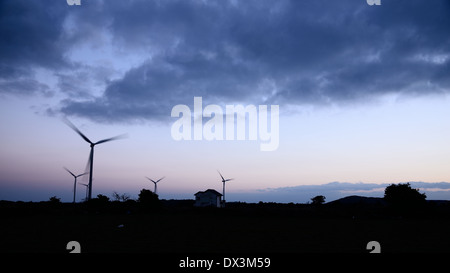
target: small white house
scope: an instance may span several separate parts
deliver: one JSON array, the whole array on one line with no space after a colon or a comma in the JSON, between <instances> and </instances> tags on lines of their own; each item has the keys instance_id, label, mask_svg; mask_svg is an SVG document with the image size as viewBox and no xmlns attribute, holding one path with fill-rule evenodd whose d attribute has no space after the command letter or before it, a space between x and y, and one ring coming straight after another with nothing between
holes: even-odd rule
<instances>
[{"instance_id":1,"label":"small white house","mask_svg":"<svg viewBox=\"0 0 450 273\"><path fill-rule=\"evenodd\" d=\"M206 206L221 207L222 200L221 202L221 200L222 194L221 194L215 190L211 189L209 189L205 191L200 191L195 194L195 201L194 206L199 207L208 207Z\"/></svg>"}]
</instances>

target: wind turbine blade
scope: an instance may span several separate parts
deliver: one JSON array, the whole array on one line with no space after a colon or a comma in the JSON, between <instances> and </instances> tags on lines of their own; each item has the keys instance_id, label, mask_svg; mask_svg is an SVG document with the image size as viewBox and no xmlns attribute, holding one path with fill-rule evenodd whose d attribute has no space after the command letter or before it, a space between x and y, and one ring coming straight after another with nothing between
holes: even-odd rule
<instances>
[{"instance_id":1,"label":"wind turbine blade","mask_svg":"<svg viewBox=\"0 0 450 273\"><path fill-rule=\"evenodd\" d=\"M124 134L120 135L110 138L98 141L99 142L94 143L94 145L95 145L111 141L125 138L127 137L127 134Z\"/></svg>"},{"instance_id":2,"label":"wind turbine blade","mask_svg":"<svg viewBox=\"0 0 450 273\"><path fill-rule=\"evenodd\" d=\"M224 180L226 180L224 178L218 170L217 170L223 181Z\"/></svg>"},{"instance_id":3,"label":"wind turbine blade","mask_svg":"<svg viewBox=\"0 0 450 273\"><path fill-rule=\"evenodd\" d=\"M160 179L156 181L156 183L160 181L166 177L164 177L160 178Z\"/></svg>"},{"instance_id":4,"label":"wind turbine blade","mask_svg":"<svg viewBox=\"0 0 450 273\"><path fill-rule=\"evenodd\" d=\"M77 178L87 174L90 172L86 172L82 174L80 174L76 176Z\"/></svg>"},{"instance_id":5,"label":"wind turbine blade","mask_svg":"<svg viewBox=\"0 0 450 273\"><path fill-rule=\"evenodd\" d=\"M145 176L145 178L146 178L151 181L151 182L156 183L156 182L148 177Z\"/></svg>"},{"instance_id":6,"label":"wind turbine blade","mask_svg":"<svg viewBox=\"0 0 450 273\"><path fill-rule=\"evenodd\" d=\"M234 180L234 178L230 178L232 179L226 179L225 182L232 180Z\"/></svg>"},{"instance_id":7,"label":"wind turbine blade","mask_svg":"<svg viewBox=\"0 0 450 273\"><path fill-rule=\"evenodd\" d=\"M66 118L63 118L63 122L64 122L76 132L86 141L91 144L93 144L92 141L89 140L79 129Z\"/></svg>"},{"instance_id":8,"label":"wind turbine blade","mask_svg":"<svg viewBox=\"0 0 450 273\"><path fill-rule=\"evenodd\" d=\"M89 155L88 160L86 164L85 170L84 172L85 174L90 173L90 162L92 157L93 149L91 149ZM84 178L83 179L84 181Z\"/></svg>"},{"instance_id":9,"label":"wind turbine blade","mask_svg":"<svg viewBox=\"0 0 450 273\"><path fill-rule=\"evenodd\" d=\"M65 167L63 167L66 171L70 173L73 177L76 177L75 174L73 174L70 170Z\"/></svg>"}]
</instances>

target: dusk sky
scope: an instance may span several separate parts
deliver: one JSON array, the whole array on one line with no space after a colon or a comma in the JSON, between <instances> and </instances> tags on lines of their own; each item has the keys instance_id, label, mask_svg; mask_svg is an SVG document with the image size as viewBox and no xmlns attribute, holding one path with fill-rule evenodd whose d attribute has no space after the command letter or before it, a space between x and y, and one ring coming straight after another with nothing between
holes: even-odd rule
<instances>
[{"instance_id":1,"label":"dusk sky","mask_svg":"<svg viewBox=\"0 0 450 273\"><path fill-rule=\"evenodd\" d=\"M276 0L121 1L81 0L81 5L68 5L66 0L2 0L0 8L0 200L41 201L55 195L65 202L71 202L73 179L62 167L78 174L84 173L89 154L89 145L61 120L66 117L93 142L122 134L129 137L95 146L93 195L102 194L111 196L112 192L127 193L135 199L142 188L154 189L145 176L155 179L167 177L157 185L160 198L194 198L194 193L210 188L223 191L218 170L227 178L227 201L258 201L258 193L263 201L306 202L311 196L288 194L289 190L308 185L323 185L337 181L360 185L353 193L346 188L346 194L366 194L359 183L373 186L414 181L433 183L450 182L450 0L381 0L381 5L368 5L365 0ZM203 106L216 105L225 111L227 105L279 106L279 144L274 151L261 151L262 136L259 130L257 139L231 140L175 140L170 130L178 118L171 117L172 108L182 103L194 112L194 97L202 97ZM77 185L77 202L85 197L85 187ZM445 187L438 198L450 200L450 191ZM211 118L203 116L203 126Z\"/></svg>"}]
</instances>

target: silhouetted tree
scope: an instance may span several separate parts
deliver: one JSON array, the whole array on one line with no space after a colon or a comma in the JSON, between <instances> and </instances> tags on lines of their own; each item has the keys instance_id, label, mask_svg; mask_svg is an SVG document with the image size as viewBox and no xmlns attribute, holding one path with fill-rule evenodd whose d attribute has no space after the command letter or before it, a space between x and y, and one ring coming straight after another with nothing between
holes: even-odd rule
<instances>
[{"instance_id":1,"label":"silhouetted tree","mask_svg":"<svg viewBox=\"0 0 450 273\"><path fill-rule=\"evenodd\" d=\"M392 184L386 187L385 191L384 198L390 205L398 207L416 207L425 204L426 200L426 193L420 193L418 189L413 189L409 183L404 184Z\"/></svg>"},{"instance_id":2,"label":"silhouetted tree","mask_svg":"<svg viewBox=\"0 0 450 273\"><path fill-rule=\"evenodd\" d=\"M112 197L114 200L115 201L121 202L120 201L120 194L115 191L114 191L112 195Z\"/></svg>"},{"instance_id":3,"label":"silhouetted tree","mask_svg":"<svg viewBox=\"0 0 450 273\"><path fill-rule=\"evenodd\" d=\"M317 195L319 196L314 196L316 197L312 198L311 197L312 205L320 205L324 203L326 198L326 197L322 195Z\"/></svg>"},{"instance_id":4,"label":"silhouetted tree","mask_svg":"<svg viewBox=\"0 0 450 273\"><path fill-rule=\"evenodd\" d=\"M112 195L112 196L114 200L114 201L125 202L131 198L128 194L124 193L125 194L120 194L114 191Z\"/></svg>"},{"instance_id":5,"label":"silhouetted tree","mask_svg":"<svg viewBox=\"0 0 450 273\"><path fill-rule=\"evenodd\" d=\"M106 196L101 194L98 194L96 198L92 198L92 199L88 201L89 206L95 208L101 208L106 207L109 203L110 199Z\"/></svg>"},{"instance_id":6,"label":"silhouetted tree","mask_svg":"<svg viewBox=\"0 0 450 273\"><path fill-rule=\"evenodd\" d=\"M158 195L147 189L142 189L139 194L138 197L138 202L143 205L147 207L154 207L159 205L159 202Z\"/></svg>"},{"instance_id":7,"label":"silhouetted tree","mask_svg":"<svg viewBox=\"0 0 450 273\"><path fill-rule=\"evenodd\" d=\"M99 201L99 202L104 203L106 203L110 201L109 197L106 196L101 194L98 194L96 199L100 200Z\"/></svg>"}]
</instances>

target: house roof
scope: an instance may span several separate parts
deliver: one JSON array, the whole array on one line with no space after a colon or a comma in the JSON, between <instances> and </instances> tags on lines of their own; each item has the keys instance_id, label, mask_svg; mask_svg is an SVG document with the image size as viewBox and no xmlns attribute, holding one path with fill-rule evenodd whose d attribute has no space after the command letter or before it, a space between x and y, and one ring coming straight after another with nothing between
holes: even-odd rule
<instances>
[{"instance_id":1,"label":"house roof","mask_svg":"<svg viewBox=\"0 0 450 273\"><path fill-rule=\"evenodd\" d=\"M199 194L211 193L217 196L222 196L222 194L221 194L215 190L213 189L208 189L205 191L200 191L194 194L195 196Z\"/></svg>"}]
</instances>

